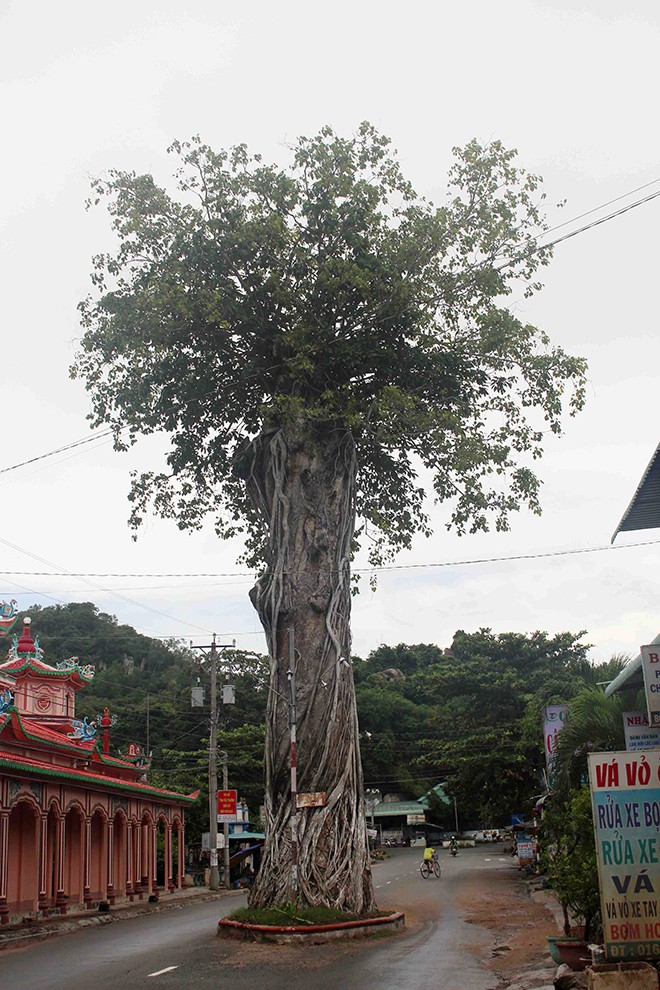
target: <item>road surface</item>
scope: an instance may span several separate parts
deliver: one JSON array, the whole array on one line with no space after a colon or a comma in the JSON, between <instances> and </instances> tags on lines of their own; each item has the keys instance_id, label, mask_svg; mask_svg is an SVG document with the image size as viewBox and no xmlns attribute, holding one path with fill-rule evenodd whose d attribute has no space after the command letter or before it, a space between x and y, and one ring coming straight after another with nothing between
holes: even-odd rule
<instances>
[{"instance_id":1,"label":"road surface","mask_svg":"<svg viewBox=\"0 0 660 990\"><path fill-rule=\"evenodd\" d=\"M499 981L487 964L492 957L492 934L485 928L465 920L466 891L472 891L471 897L506 878L494 875L494 871L511 871L511 858L499 855L499 848L480 847L461 851L456 859L441 853L442 878L421 879L418 868L421 856L420 849L393 849L388 860L374 865L374 881L379 908L405 911L407 928L403 934L336 945L310 947L257 945L219 938L216 934L217 918L245 904L242 896L200 903L97 927L87 928L2 953L0 961L2 990L64 990L93 986L95 990L128 990L145 987L162 990L221 987L225 990L316 990L411 990L494 990Z\"/></svg>"}]
</instances>

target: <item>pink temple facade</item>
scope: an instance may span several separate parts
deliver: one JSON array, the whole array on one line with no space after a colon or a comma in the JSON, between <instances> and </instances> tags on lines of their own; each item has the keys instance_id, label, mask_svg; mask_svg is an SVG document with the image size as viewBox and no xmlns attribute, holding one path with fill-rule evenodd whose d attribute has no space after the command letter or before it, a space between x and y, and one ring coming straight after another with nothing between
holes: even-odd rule
<instances>
[{"instance_id":1,"label":"pink temple facade","mask_svg":"<svg viewBox=\"0 0 660 990\"><path fill-rule=\"evenodd\" d=\"M140 899L171 892L184 883L184 838L185 808L196 799L197 793L185 796L149 785L145 774L149 764L137 746L124 759L109 755L109 728L113 721L106 709L99 725L75 718L75 694L93 680L93 667L80 664L75 657L52 666L44 661L37 641L32 640L28 618L20 639L15 638L6 662L0 665L0 924L72 911L98 909L99 904Z\"/></svg>"}]
</instances>

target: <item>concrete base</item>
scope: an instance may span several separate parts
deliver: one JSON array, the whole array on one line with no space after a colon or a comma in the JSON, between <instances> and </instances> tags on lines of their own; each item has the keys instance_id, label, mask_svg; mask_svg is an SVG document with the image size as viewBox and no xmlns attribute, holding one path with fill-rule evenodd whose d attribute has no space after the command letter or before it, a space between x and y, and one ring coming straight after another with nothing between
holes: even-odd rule
<instances>
[{"instance_id":1,"label":"concrete base","mask_svg":"<svg viewBox=\"0 0 660 990\"><path fill-rule=\"evenodd\" d=\"M655 968L648 963L640 962L623 962L610 964L597 964L587 968L587 990L658 990L658 974Z\"/></svg>"},{"instance_id":2,"label":"concrete base","mask_svg":"<svg viewBox=\"0 0 660 990\"><path fill-rule=\"evenodd\" d=\"M394 933L405 928L405 917L403 913L397 912L389 916L353 921L332 923L325 925L287 926L271 926L251 924L222 918L218 923L218 934L226 937L281 944L293 943L318 944Z\"/></svg>"}]
</instances>

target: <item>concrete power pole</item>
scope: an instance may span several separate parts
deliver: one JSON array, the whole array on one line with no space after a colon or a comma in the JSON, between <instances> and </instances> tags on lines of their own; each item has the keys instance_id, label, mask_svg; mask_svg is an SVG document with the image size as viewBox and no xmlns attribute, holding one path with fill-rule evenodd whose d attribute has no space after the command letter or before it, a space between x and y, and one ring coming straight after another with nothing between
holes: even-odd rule
<instances>
[{"instance_id":1,"label":"concrete power pole","mask_svg":"<svg viewBox=\"0 0 660 990\"><path fill-rule=\"evenodd\" d=\"M230 889L230 860L229 837L229 823L224 821L223 826L224 841L223 858L223 865L224 883L226 888ZM223 764L223 790L227 791L229 787L228 762L228 755L226 751L221 752Z\"/></svg>"},{"instance_id":2,"label":"concrete power pole","mask_svg":"<svg viewBox=\"0 0 660 990\"><path fill-rule=\"evenodd\" d=\"M210 871L209 888L214 891L219 889L218 853L217 848L217 796L218 792L217 783L217 725L218 721L217 700L217 662L218 650L233 648L234 644L217 644L215 632L210 645L191 647L205 651L209 651L210 665L210 727L209 750L209 834L210 856ZM225 830L225 865L227 869L228 845L227 834ZM229 886L228 874L225 878L227 886Z\"/></svg>"}]
</instances>

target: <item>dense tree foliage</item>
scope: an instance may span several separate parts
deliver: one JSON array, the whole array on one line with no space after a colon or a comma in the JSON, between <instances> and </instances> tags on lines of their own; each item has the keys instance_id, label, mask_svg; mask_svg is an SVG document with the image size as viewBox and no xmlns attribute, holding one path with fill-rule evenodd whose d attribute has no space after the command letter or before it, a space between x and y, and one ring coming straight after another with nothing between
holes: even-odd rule
<instances>
[{"instance_id":1,"label":"dense tree foliage","mask_svg":"<svg viewBox=\"0 0 660 990\"><path fill-rule=\"evenodd\" d=\"M417 797L441 779L446 782L449 795L456 796L463 826L506 825L512 812L526 812L533 795L544 792L543 769L542 707L549 704L566 702L602 677L610 665L592 666L587 659L588 646L579 634L494 634L486 628L476 633L456 632L450 650L429 646L380 647L364 663L356 664L357 695L363 739L362 744L365 779L369 785Z\"/></svg>"}]
</instances>

